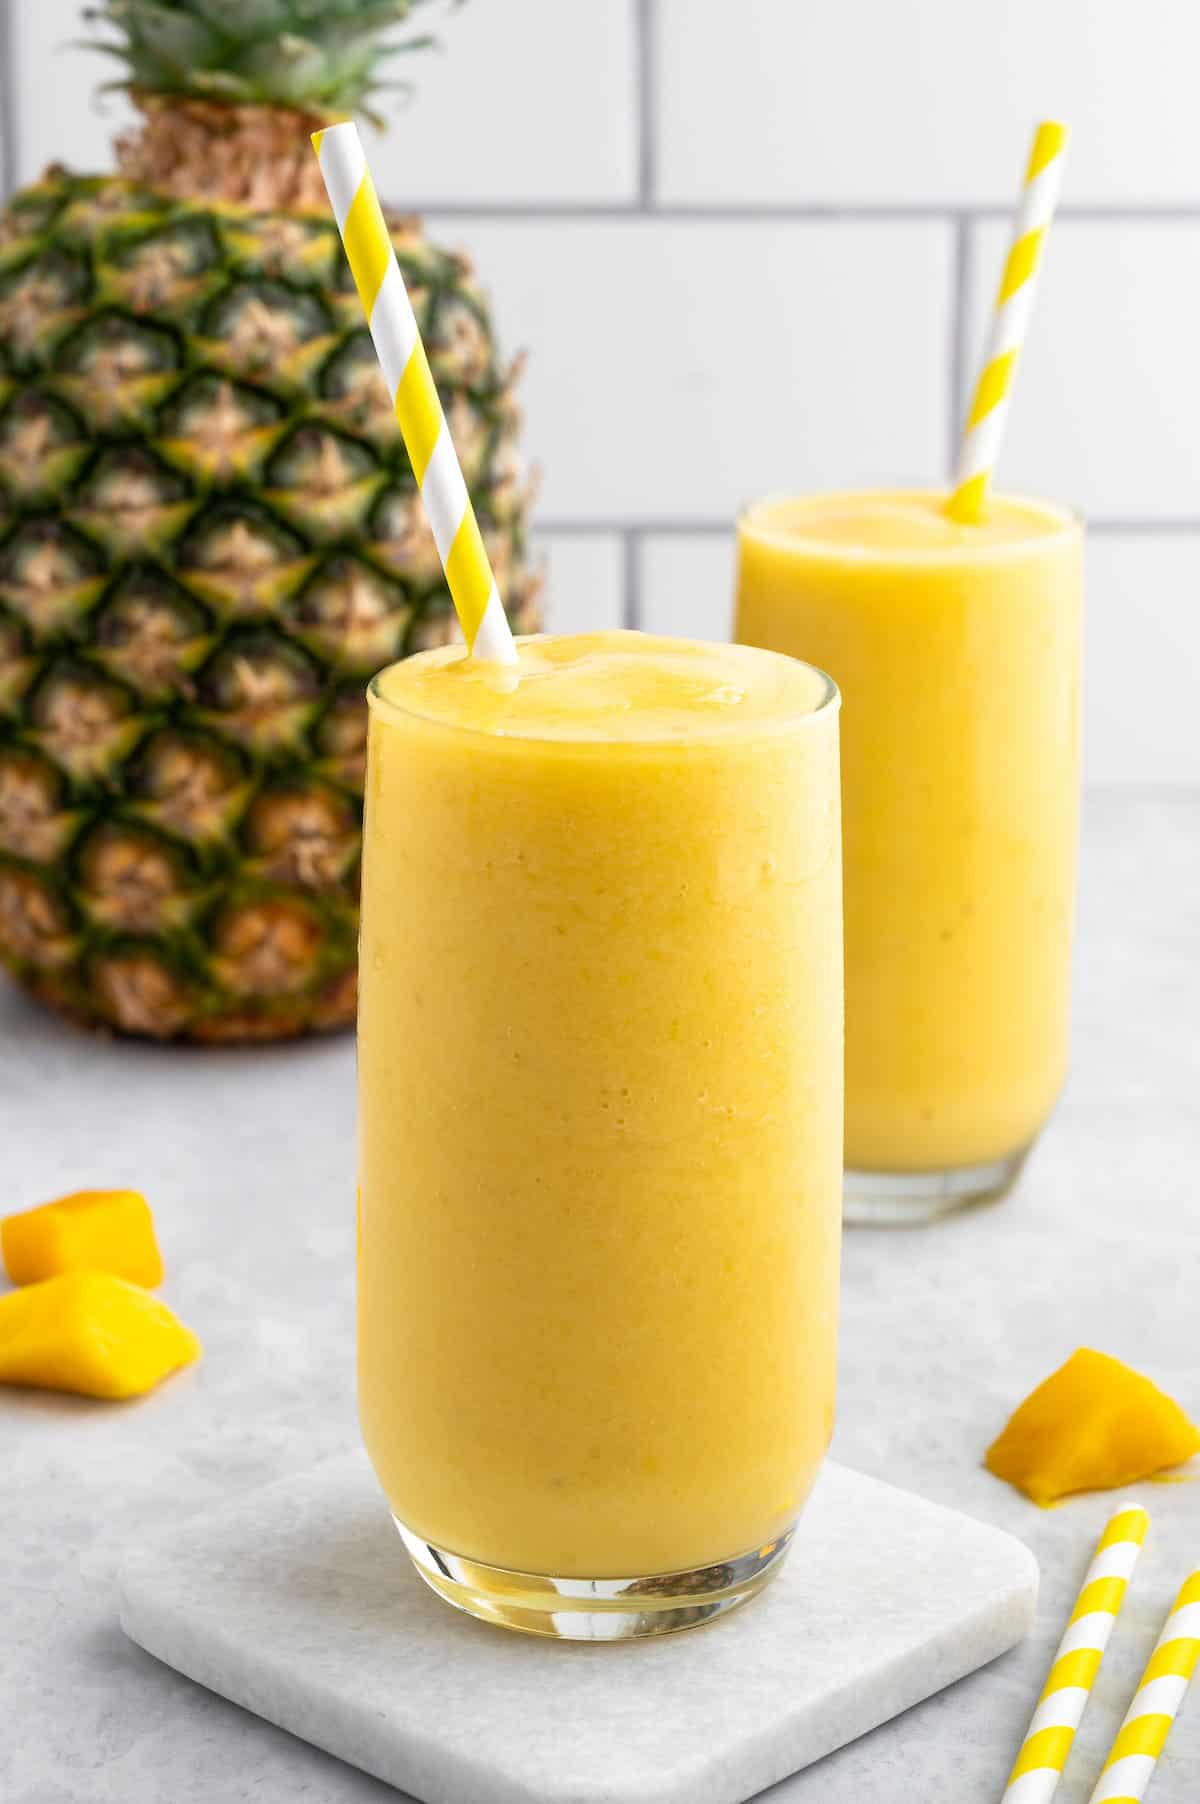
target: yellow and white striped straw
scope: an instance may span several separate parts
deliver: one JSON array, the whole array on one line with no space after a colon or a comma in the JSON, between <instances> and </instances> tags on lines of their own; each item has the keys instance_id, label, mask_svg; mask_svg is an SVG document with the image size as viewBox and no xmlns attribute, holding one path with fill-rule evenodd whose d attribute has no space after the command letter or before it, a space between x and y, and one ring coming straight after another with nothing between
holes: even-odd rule
<instances>
[{"instance_id":1,"label":"yellow and white striped straw","mask_svg":"<svg viewBox=\"0 0 1200 1804\"><path fill-rule=\"evenodd\" d=\"M1192 1573L1177 1596L1088 1804L1141 1804L1160 1755L1200 1657L1200 1570Z\"/></svg>"},{"instance_id":2,"label":"yellow and white striped straw","mask_svg":"<svg viewBox=\"0 0 1200 1804\"><path fill-rule=\"evenodd\" d=\"M1001 1804L1048 1804L1059 1782L1148 1527L1148 1514L1141 1506L1125 1505L1111 1517L1098 1543L1005 1790Z\"/></svg>"},{"instance_id":3,"label":"yellow and white striped straw","mask_svg":"<svg viewBox=\"0 0 1200 1804\"><path fill-rule=\"evenodd\" d=\"M1037 127L1021 191L1011 244L991 319L985 354L965 425L953 489L946 508L952 518L965 523L978 523L985 514L988 492L1002 441L1017 362L1026 336L1047 232L1057 203L1069 128L1059 122L1043 122Z\"/></svg>"},{"instance_id":4,"label":"yellow and white striped straw","mask_svg":"<svg viewBox=\"0 0 1200 1804\"><path fill-rule=\"evenodd\" d=\"M470 651L476 656L516 664L517 654L390 237L356 126L348 121L314 133L312 140L345 250L446 575L448 586Z\"/></svg>"}]
</instances>

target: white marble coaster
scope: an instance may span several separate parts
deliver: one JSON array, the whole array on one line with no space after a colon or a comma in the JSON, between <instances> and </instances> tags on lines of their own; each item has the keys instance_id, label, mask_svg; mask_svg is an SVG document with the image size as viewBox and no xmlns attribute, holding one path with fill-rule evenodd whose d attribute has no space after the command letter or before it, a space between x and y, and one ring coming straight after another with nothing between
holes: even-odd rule
<instances>
[{"instance_id":1,"label":"white marble coaster","mask_svg":"<svg viewBox=\"0 0 1200 1804\"><path fill-rule=\"evenodd\" d=\"M1012 1646L1031 1626L1038 1568L1027 1548L1007 1534L836 1465L826 1465L783 1573L746 1608L693 1632L621 1645L546 1642L475 1623L433 1596L409 1565L364 1456L355 1454L196 1519L126 1561L120 1580L122 1626L148 1652L251 1711L430 1804L736 1804L879 1724Z\"/></svg>"}]
</instances>

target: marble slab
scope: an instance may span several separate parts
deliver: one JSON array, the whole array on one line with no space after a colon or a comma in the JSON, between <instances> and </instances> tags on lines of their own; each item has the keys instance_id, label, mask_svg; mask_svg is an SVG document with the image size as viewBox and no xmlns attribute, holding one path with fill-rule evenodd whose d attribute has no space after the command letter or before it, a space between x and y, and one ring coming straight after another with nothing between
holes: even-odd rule
<instances>
[{"instance_id":1,"label":"marble slab","mask_svg":"<svg viewBox=\"0 0 1200 1804\"><path fill-rule=\"evenodd\" d=\"M823 1472L782 1575L746 1608L696 1631L628 1645L547 1643L474 1623L428 1592L406 1559L364 1456L352 1454L190 1521L125 1560L119 1582L122 1627L144 1649L221 1695L429 1804L736 1804L913 1705L1011 1647L1032 1625L1038 1582L1037 1562L1021 1542L1003 1532L831 1463Z\"/></svg>"}]
</instances>

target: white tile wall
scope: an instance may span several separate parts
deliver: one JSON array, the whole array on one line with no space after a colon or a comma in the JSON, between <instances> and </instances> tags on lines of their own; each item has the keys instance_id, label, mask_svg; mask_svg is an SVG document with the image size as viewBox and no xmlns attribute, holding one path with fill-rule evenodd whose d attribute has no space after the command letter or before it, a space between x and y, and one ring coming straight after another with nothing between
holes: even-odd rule
<instances>
[{"instance_id":1,"label":"white tile wall","mask_svg":"<svg viewBox=\"0 0 1200 1804\"><path fill-rule=\"evenodd\" d=\"M658 145L661 200L682 204L1009 204L1018 176L1023 140L1035 116L1069 117L1077 128L1070 173L1071 195L1077 203L1195 202L1200 153L1200 112L1195 103L1195 72L1200 60L1200 11L1191 0L806 0L740 0L736 10L716 0L658 0L657 67L661 84Z\"/></svg>"},{"instance_id":2,"label":"white tile wall","mask_svg":"<svg viewBox=\"0 0 1200 1804\"><path fill-rule=\"evenodd\" d=\"M15 135L13 131L14 120L10 96L6 90L7 85L3 78L3 70L0 68L0 180L6 193L15 183ZM0 39L0 62L5 54Z\"/></svg>"},{"instance_id":3,"label":"white tile wall","mask_svg":"<svg viewBox=\"0 0 1200 1804\"><path fill-rule=\"evenodd\" d=\"M12 54L9 93L15 96L16 178L23 183L36 179L48 164L58 162L80 170L103 170L111 167L111 140L133 121L134 111L122 93L100 94L99 89L119 78L118 66L107 57L80 47L82 42L97 35L83 16L88 0L7 0Z\"/></svg>"},{"instance_id":4,"label":"white tile wall","mask_svg":"<svg viewBox=\"0 0 1200 1804\"><path fill-rule=\"evenodd\" d=\"M473 0L430 24L443 43L443 54L398 59L394 67L412 82L409 102L390 108L391 127L370 154L380 182L392 195L426 205L450 201L600 204L631 202L636 195L638 152L634 0L605 0L601 6L561 0ZM413 28L424 30L424 20L413 19Z\"/></svg>"},{"instance_id":5,"label":"white tile wall","mask_svg":"<svg viewBox=\"0 0 1200 1804\"><path fill-rule=\"evenodd\" d=\"M1193 417L1200 379L1200 215L1193 221L1058 221L1048 246L1035 317L1019 370L1002 463L1005 484L1059 495L1098 519L1166 519L1200 513L1200 472ZM1005 254L1008 228L1000 221L977 226L972 236L967 366L973 369Z\"/></svg>"},{"instance_id":6,"label":"white tile wall","mask_svg":"<svg viewBox=\"0 0 1200 1804\"><path fill-rule=\"evenodd\" d=\"M733 532L724 531L700 536L659 535L647 537L640 546L639 573L639 620L646 631L722 641L732 634L736 544Z\"/></svg>"},{"instance_id":7,"label":"white tile wall","mask_svg":"<svg viewBox=\"0 0 1200 1804\"><path fill-rule=\"evenodd\" d=\"M1087 556L1088 597L1085 672L1085 776L1093 783L1200 784L1200 736L1197 679L1200 672L1200 532L1183 533L1094 535Z\"/></svg>"},{"instance_id":8,"label":"white tile wall","mask_svg":"<svg viewBox=\"0 0 1200 1804\"><path fill-rule=\"evenodd\" d=\"M601 204L632 201L638 177L634 0L608 0L601 7L547 0L478 0L470 6L421 9L399 37L436 33L442 49L394 59L392 76L409 84L410 94L379 97L390 127L369 149L380 183L399 202L424 205L450 201ZM18 67L37 75L20 87L19 178L29 181L52 159L83 168L108 168L113 128L130 119L132 110L120 95L96 105L93 95L117 70L107 58L69 46L98 34L83 18L88 0L8 0L14 21ZM585 72L585 79L560 79L556 71Z\"/></svg>"},{"instance_id":9,"label":"white tile wall","mask_svg":"<svg viewBox=\"0 0 1200 1804\"><path fill-rule=\"evenodd\" d=\"M544 468L538 544L547 561L550 624L566 630L636 618L649 628L719 637L729 629L733 514L762 490L944 476L962 398L1003 252L1008 208L1035 115L1067 115L1075 127L1064 193L1014 408L1002 479L1077 502L1092 518L1086 768L1093 781L1200 782L1200 737L1193 729L1200 663L1200 470L1191 422L1200 385L1200 6L1181 0L740 0L474 0L417 16L443 39L444 52L397 63L415 93L388 105L391 130L372 153L383 188L397 203L427 206L437 237L473 249L508 345L533 350L526 388L529 452ZM51 159L102 169L113 131L130 116L122 97L91 98L113 67L77 47L86 0L3 0L11 54L0 74L0 144L7 115L18 179L30 179ZM1143 667L1152 670L1156 704L1133 712L1129 698Z\"/></svg>"},{"instance_id":10,"label":"white tile wall","mask_svg":"<svg viewBox=\"0 0 1200 1804\"><path fill-rule=\"evenodd\" d=\"M560 534L541 532L534 539L534 554L544 569L545 582L544 595L547 629L557 632L572 632L620 627L625 623L624 542L619 534Z\"/></svg>"},{"instance_id":11,"label":"white tile wall","mask_svg":"<svg viewBox=\"0 0 1200 1804\"><path fill-rule=\"evenodd\" d=\"M942 223L829 225L817 222L493 220L430 216L436 235L469 248L493 293L505 340L534 348L525 386L530 452L544 470L543 509L546 518L588 522L720 521L764 489L862 479L884 471L935 471L941 467L949 408L945 351L952 286L950 228Z\"/></svg>"}]
</instances>

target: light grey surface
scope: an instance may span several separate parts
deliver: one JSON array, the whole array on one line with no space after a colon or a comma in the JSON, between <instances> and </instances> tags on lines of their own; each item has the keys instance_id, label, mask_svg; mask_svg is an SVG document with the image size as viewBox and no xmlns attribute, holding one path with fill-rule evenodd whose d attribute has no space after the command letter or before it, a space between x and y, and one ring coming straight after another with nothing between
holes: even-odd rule
<instances>
[{"instance_id":1,"label":"light grey surface","mask_svg":"<svg viewBox=\"0 0 1200 1804\"><path fill-rule=\"evenodd\" d=\"M153 1198L169 1269L164 1294L206 1343L205 1361L144 1402L118 1406L0 1391L0 1798L11 1804L383 1804L395 1793L190 1683L129 1644L117 1625L111 1570L122 1546L251 1487L304 1471L352 1443L353 1053L348 1041L249 1051L173 1051L88 1040L0 990L0 1149L3 1207L18 1207L83 1183L136 1182ZM846 1241L838 1458L1016 1533L1037 1553L1043 1576L1037 1631L1017 1650L778 1787L771 1804L993 1803L1019 1741L1066 1609L1112 1499L1091 1496L1043 1514L979 1468L980 1454L1019 1397L1077 1345L1090 1342L1140 1365L1200 1414L1200 797L1093 798L1086 811L1074 1068L1068 1094L1014 1197L924 1231L855 1230ZM1082 1804L1178 1581L1200 1558L1200 1486L1137 1486L1153 1517L1151 1535L1056 1804ZM1154 1804L1194 1804L1200 1761L1200 1699L1186 1703L1153 1786Z\"/></svg>"},{"instance_id":2,"label":"light grey surface","mask_svg":"<svg viewBox=\"0 0 1200 1804\"><path fill-rule=\"evenodd\" d=\"M1031 1627L1039 1580L1033 1557L1016 1538L829 1462L784 1569L755 1603L709 1629L629 1648L561 1646L517 1638L464 1619L431 1593L405 1559L364 1454L357 1452L297 1481L283 1480L182 1527L125 1562L119 1577L122 1625L137 1643L195 1680L433 1804L738 1804L1009 1649Z\"/></svg>"}]
</instances>

